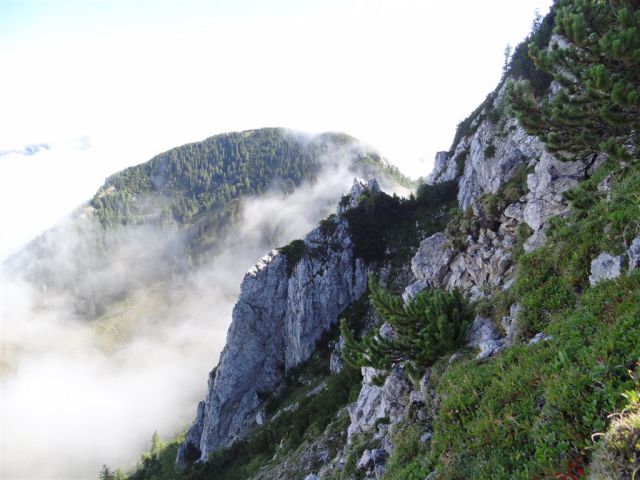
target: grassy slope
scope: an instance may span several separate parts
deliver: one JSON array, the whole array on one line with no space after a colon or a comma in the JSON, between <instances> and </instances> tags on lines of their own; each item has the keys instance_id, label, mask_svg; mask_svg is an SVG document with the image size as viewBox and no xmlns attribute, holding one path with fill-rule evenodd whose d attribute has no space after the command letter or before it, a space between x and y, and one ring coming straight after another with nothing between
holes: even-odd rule
<instances>
[{"instance_id":1,"label":"grassy slope","mask_svg":"<svg viewBox=\"0 0 640 480\"><path fill-rule=\"evenodd\" d=\"M444 359L434 371L433 382L441 404L434 422L434 436L429 448L416 448L415 443L399 449L390 461L391 468L385 478L422 478L434 468L441 479L582 478L589 469L597 447L598 434L606 431L610 415L623 409L628 403L628 391L638 391L640 386L629 372L637 369L640 358L640 271L590 287L588 280L590 261L603 250L616 254L622 253L625 243L640 233L640 166L637 162L627 168L607 164L591 179L578 188L592 199L587 210L574 209L570 218L553 222L549 239L543 248L519 258L516 283L508 295L510 300L521 303L520 332L523 342L495 358L479 362L469 355L449 366ZM592 188L611 171L615 181L610 200ZM540 330L552 336L552 340L529 346L526 341ZM640 461L640 445L630 446L636 462Z\"/></svg>"}]
</instances>

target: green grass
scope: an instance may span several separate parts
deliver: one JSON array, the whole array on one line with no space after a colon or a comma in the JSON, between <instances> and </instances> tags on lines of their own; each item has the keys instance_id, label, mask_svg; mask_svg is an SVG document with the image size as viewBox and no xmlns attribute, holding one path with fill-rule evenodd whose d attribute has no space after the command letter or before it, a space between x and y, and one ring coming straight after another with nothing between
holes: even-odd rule
<instances>
[{"instance_id":1,"label":"green grass","mask_svg":"<svg viewBox=\"0 0 640 480\"><path fill-rule=\"evenodd\" d=\"M551 317L546 330L555 340L530 346L520 345L512 348L493 360L479 363L474 360L456 362L439 379L437 387L442 403L434 425L433 449L429 456L432 466L438 470L439 478L523 478L552 478L559 474L570 474L571 466L588 464L593 447L591 435L605 430L608 415L623 406L622 393L634 385L626 371L632 369L640 356L640 272L632 276L604 283L584 294L579 303L570 314L559 312Z\"/></svg>"}]
</instances>

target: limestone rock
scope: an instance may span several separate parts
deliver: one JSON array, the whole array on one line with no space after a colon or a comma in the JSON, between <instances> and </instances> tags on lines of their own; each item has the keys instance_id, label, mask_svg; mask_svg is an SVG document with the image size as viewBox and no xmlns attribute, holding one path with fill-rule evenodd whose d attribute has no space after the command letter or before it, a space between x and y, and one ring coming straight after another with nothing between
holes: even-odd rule
<instances>
[{"instance_id":1,"label":"limestone rock","mask_svg":"<svg viewBox=\"0 0 640 480\"><path fill-rule=\"evenodd\" d=\"M355 258L346 220L340 218L337 222L337 229L331 237L325 236L320 229L313 230L304 241L308 252L297 264L287 286L287 296L284 320L284 327L286 340L284 344L285 356L285 366L287 370L308 359L315 349L315 345L321 334L329 329L337 320L340 313L351 303L360 297L367 289L367 270L362 260ZM331 245L340 245L341 249L334 251Z\"/></svg>"},{"instance_id":2,"label":"limestone rock","mask_svg":"<svg viewBox=\"0 0 640 480\"><path fill-rule=\"evenodd\" d=\"M504 137L498 136L494 125L490 122L483 122L469 142L468 149L468 155L463 174L459 182L458 202L463 211L471 205L483 194L488 192L496 193L502 184L509 180L518 167L527 164L530 159L540 154L542 150L540 142L534 137L527 135L524 131L514 120L510 120L504 128L516 127L514 131ZM485 151L491 145L496 148L493 156L488 158Z\"/></svg>"},{"instance_id":3,"label":"limestone rock","mask_svg":"<svg viewBox=\"0 0 640 480\"><path fill-rule=\"evenodd\" d=\"M396 335L394 328L387 322L385 322L380 326L379 331L379 335L383 338L389 340L393 339Z\"/></svg>"},{"instance_id":4,"label":"limestone rock","mask_svg":"<svg viewBox=\"0 0 640 480\"><path fill-rule=\"evenodd\" d=\"M367 191L380 192L380 187L377 181L373 179L366 181L356 178L355 177L350 191L343 199L336 210L339 215L352 208L358 205L359 201L359 197Z\"/></svg>"},{"instance_id":5,"label":"limestone rock","mask_svg":"<svg viewBox=\"0 0 640 480\"><path fill-rule=\"evenodd\" d=\"M609 253L603 252L591 262L591 274L589 279L591 286L595 286L599 281L617 278L621 274L622 262L622 256L613 256Z\"/></svg>"},{"instance_id":6,"label":"limestone rock","mask_svg":"<svg viewBox=\"0 0 640 480\"><path fill-rule=\"evenodd\" d=\"M397 364L392 369L385 382L382 388L382 394L386 413L390 420L391 424L397 424L403 417L405 408L408 402L409 394L411 390L411 386L405 377L403 368Z\"/></svg>"},{"instance_id":7,"label":"limestone rock","mask_svg":"<svg viewBox=\"0 0 640 480\"><path fill-rule=\"evenodd\" d=\"M436 153L433 171L425 180L425 183L431 185L456 179L456 162L449 161L449 152L442 151Z\"/></svg>"},{"instance_id":8,"label":"limestone rock","mask_svg":"<svg viewBox=\"0 0 640 480\"><path fill-rule=\"evenodd\" d=\"M514 343L518 330L518 317L521 309L520 304L516 303L511 306L509 315L502 318L501 323L506 335L504 339L506 347L510 346Z\"/></svg>"},{"instance_id":9,"label":"limestone rock","mask_svg":"<svg viewBox=\"0 0 640 480\"><path fill-rule=\"evenodd\" d=\"M356 258L346 220L339 215L334 232L327 234L316 228L304 239L305 253L288 275L287 258L274 250L260 260L247 273L242 283L240 296L234 308L226 342L215 375L209 379L208 393L178 455L178 462L192 461L199 452L199 460L205 460L209 452L232 443L243 436L256 421L262 402L263 394L272 392L282 383L286 372L309 358L315 349L316 341L337 322L340 313L366 291L368 269L361 259ZM355 199L367 188L376 189L378 183L355 181L350 198Z\"/></svg>"},{"instance_id":10,"label":"limestone rock","mask_svg":"<svg viewBox=\"0 0 640 480\"><path fill-rule=\"evenodd\" d=\"M429 288L429 284L424 280L417 280L405 288L405 290L402 294L403 302L407 303L418 294L423 291Z\"/></svg>"},{"instance_id":11,"label":"limestone rock","mask_svg":"<svg viewBox=\"0 0 640 480\"><path fill-rule=\"evenodd\" d=\"M528 253L533 251L539 248L543 245L547 238L546 232L543 228L534 232L527 240L524 244L524 250Z\"/></svg>"},{"instance_id":12,"label":"limestone rock","mask_svg":"<svg viewBox=\"0 0 640 480\"><path fill-rule=\"evenodd\" d=\"M606 193L607 195L607 199L609 202L610 198L610 193L613 183L613 175L609 173L597 186L597 191L602 193Z\"/></svg>"},{"instance_id":13,"label":"limestone rock","mask_svg":"<svg viewBox=\"0 0 640 480\"><path fill-rule=\"evenodd\" d=\"M388 416L392 425L400 421L403 417L410 398L411 386L410 382L405 378L403 368L397 364L391 370L382 387L378 387L371 384L374 377L378 376L380 372L374 369L366 367L362 367L363 383L357 401L348 406L348 411L351 422L348 428L348 442L356 434L372 431L377 420Z\"/></svg>"},{"instance_id":14,"label":"limestone rock","mask_svg":"<svg viewBox=\"0 0 640 480\"><path fill-rule=\"evenodd\" d=\"M384 401L382 388L371 384L371 382L380 372L372 368L366 367L362 367L363 382L357 401L350 405L347 410L351 421L347 433L348 442L350 443L352 438L355 434L372 431L376 421L386 415L386 405Z\"/></svg>"},{"instance_id":15,"label":"limestone rock","mask_svg":"<svg viewBox=\"0 0 640 480\"><path fill-rule=\"evenodd\" d=\"M533 345L542 342L548 341L553 339L553 337L545 334L544 332L539 332L529 341L528 345Z\"/></svg>"},{"instance_id":16,"label":"limestone rock","mask_svg":"<svg viewBox=\"0 0 640 480\"><path fill-rule=\"evenodd\" d=\"M629 259L629 272L637 268L640 268L640 235L633 240L631 245L627 251L627 255Z\"/></svg>"},{"instance_id":17,"label":"limestone rock","mask_svg":"<svg viewBox=\"0 0 640 480\"><path fill-rule=\"evenodd\" d=\"M368 470L372 469L377 465L386 463L387 453L384 449L376 449L370 450L368 449L363 452L361 459L357 462L357 470Z\"/></svg>"},{"instance_id":18,"label":"limestone rock","mask_svg":"<svg viewBox=\"0 0 640 480\"><path fill-rule=\"evenodd\" d=\"M437 287L441 286L450 262L454 257L456 252L450 245L449 237L445 233L439 232L423 240L411 261L411 267L414 274L418 280L433 287Z\"/></svg>"},{"instance_id":19,"label":"limestone rock","mask_svg":"<svg viewBox=\"0 0 640 480\"><path fill-rule=\"evenodd\" d=\"M479 347L480 351L477 357L479 359L484 359L504 349L506 343L501 339L499 334L494 325L492 320L478 315L474 320L467 335L467 345Z\"/></svg>"},{"instance_id":20,"label":"limestone rock","mask_svg":"<svg viewBox=\"0 0 640 480\"><path fill-rule=\"evenodd\" d=\"M308 475L303 479L306 480L320 480L320 478L316 475L312 473Z\"/></svg>"},{"instance_id":21,"label":"limestone rock","mask_svg":"<svg viewBox=\"0 0 640 480\"><path fill-rule=\"evenodd\" d=\"M585 178L588 168L585 164L579 161L567 162L560 161L545 151L535 166L534 172L527 177L527 183L529 190L527 197L527 203L523 213L524 221L535 231L539 231L551 216L564 215L569 212L567 203L562 197L563 192L575 187L579 182Z\"/></svg>"},{"instance_id":22,"label":"limestone rock","mask_svg":"<svg viewBox=\"0 0 640 480\"><path fill-rule=\"evenodd\" d=\"M336 374L343 370L344 363L342 359L341 352L344 345L344 339L341 335L338 342L335 345L333 350L330 356L330 371L332 374Z\"/></svg>"},{"instance_id":23,"label":"limestone rock","mask_svg":"<svg viewBox=\"0 0 640 480\"><path fill-rule=\"evenodd\" d=\"M471 135L462 139L455 147L454 152L449 160L449 164L456 164L464 161L463 173L459 181L458 202L461 209L465 210L476 202L481 195L488 192L496 193L501 186L510 179L518 168L538 159L545 151L542 143L534 136L528 135L515 119L509 119L505 122L494 122L485 118L479 117L475 124L475 132ZM506 84L498 92L490 108L499 108L503 104L506 91ZM493 150L493 155L489 154L489 150Z\"/></svg>"},{"instance_id":24,"label":"limestone rock","mask_svg":"<svg viewBox=\"0 0 640 480\"><path fill-rule=\"evenodd\" d=\"M196 416L192 425L186 435L185 441L179 448L176 461L176 466L181 469L186 468L188 464L200 458L202 453L199 447L203 429L205 402L203 401L199 401L197 409Z\"/></svg>"}]
</instances>

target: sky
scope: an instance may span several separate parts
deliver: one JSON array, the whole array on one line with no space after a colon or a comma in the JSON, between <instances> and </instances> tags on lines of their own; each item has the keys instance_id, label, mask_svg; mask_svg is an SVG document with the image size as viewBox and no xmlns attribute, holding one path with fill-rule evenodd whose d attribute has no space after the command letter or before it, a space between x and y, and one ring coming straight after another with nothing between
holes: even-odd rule
<instances>
[{"instance_id":1,"label":"sky","mask_svg":"<svg viewBox=\"0 0 640 480\"><path fill-rule=\"evenodd\" d=\"M0 220L4 226L0 244L0 259L59 220L92 195L107 176L127 166L140 163L172 147L223 132L277 126L306 131L345 131L380 149L392 163L413 178L429 174L436 151L449 149L457 123L466 117L495 86L500 78L506 44L515 45L528 34L536 9L546 14L551 0L316 0L180 0L0 0Z\"/></svg>"}]
</instances>

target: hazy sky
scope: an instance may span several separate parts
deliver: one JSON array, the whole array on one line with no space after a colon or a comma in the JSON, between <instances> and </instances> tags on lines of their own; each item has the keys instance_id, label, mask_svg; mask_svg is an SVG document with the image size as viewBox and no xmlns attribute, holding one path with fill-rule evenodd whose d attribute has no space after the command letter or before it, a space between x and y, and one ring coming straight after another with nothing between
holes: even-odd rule
<instances>
[{"instance_id":1,"label":"hazy sky","mask_svg":"<svg viewBox=\"0 0 640 480\"><path fill-rule=\"evenodd\" d=\"M506 43L517 44L528 32L536 10L547 13L551 0L273 0L181 0L0 0L0 203L3 234L0 243L0 258L55 221L92 194L108 174L129 165L139 163L168 148L226 131L273 126L312 131L343 130L380 148L394 164L413 177L429 174L435 151L449 148L456 124L470 113L499 81Z\"/></svg>"}]
</instances>

